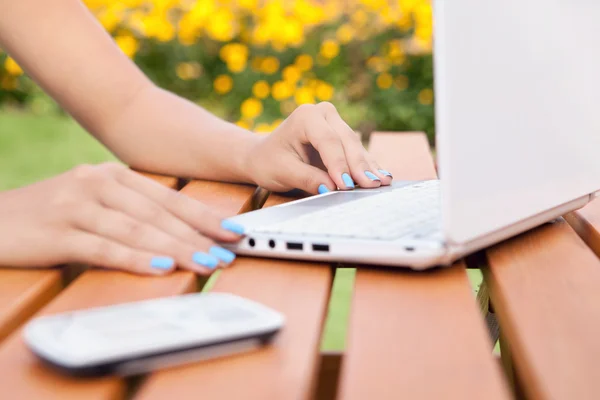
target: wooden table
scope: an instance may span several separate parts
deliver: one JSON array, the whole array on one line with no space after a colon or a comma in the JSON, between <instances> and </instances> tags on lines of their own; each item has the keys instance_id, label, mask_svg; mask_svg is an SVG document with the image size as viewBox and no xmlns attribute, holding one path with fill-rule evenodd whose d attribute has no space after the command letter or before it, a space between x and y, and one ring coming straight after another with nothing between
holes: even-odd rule
<instances>
[{"instance_id":1,"label":"wooden table","mask_svg":"<svg viewBox=\"0 0 600 400\"><path fill-rule=\"evenodd\" d=\"M450 268L421 273L390 269L361 268L356 271L346 349L342 353L320 354L320 343L332 288L339 270L328 264L241 258L212 281L210 290L232 292L272 306L287 315L287 325L274 344L262 351L157 372L140 379L107 378L91 380L68 379L41 366L23 344L20 327L31 316L202 290L206 281L184 271L160 278L140 277L124 273L71 266L47 270L0 270L0 399L15 399L277 399L334 398L345 399L503 399L522 397L541 399L583 399L600 397L600 363L600 260L600 204L599 200L559 221L498 245L468 260L469 267L483 268L485 281L478 299L472 294L464 261ZM436 173L425 136L417 133L376 133L371 137L370 150L397 179L435 179ZM186 184L180 191L233 215L262 206L267 207L290 200L252 187L199 181ZM501 326L502 364L492 353L493 344L484 319L489 304L487 293ZM177 178L153 177L168 186L177 187Z\"/></svg>"}]
</instances>

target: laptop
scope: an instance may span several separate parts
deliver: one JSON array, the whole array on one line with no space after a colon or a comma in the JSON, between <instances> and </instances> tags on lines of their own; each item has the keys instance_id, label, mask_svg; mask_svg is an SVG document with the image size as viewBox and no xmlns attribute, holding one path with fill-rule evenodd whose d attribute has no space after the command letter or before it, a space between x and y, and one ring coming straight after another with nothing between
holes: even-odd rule
<instances>
[{"instance_id":1,"label":"laptop","mask_svg":"<svg viewBox=\"0 0 600 400\"><path fill-rule=\"evenodd\" d=\"M419 270L448 265L460 258L557 218L588 203L600 189L600 22L600 1L505 0L496 2L476 0L434 0L434 70L436 101L436 150L438 158L439 180L419 181L396 181L389 187L331 192L236 216L233 220L246 226L247 236L231 248L239 254L291 259L381 265Z\"/></svg>"}]
</instances>

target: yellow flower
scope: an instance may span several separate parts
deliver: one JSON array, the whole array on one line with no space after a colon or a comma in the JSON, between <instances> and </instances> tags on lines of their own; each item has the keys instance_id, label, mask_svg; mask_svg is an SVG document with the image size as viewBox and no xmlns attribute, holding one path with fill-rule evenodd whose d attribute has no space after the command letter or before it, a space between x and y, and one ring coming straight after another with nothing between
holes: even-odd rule
<instances>
[{"instance_id":1,"label":"yellow flower","mask_svg":"<svg viewBox=\"0 0 600 400\"><path fill-rule=\"evenodd\" d=\"M311 89L304 87L300 87L296 92L294 98L295 102L299 105L304 104L311 104L315 103L315 101L313 93Z\"/></svg>"},{"instance_id":2,"label":"yellow flower","mask_svg":"<svg viewBox=\"0 0 600 400\"><path fill-rule=\"evenodd\" d=\"M265 123L258 123L254 130L255 133L262 134L270 133L272 129L270 124Z\"/></svg>"},{"instance_id":3,"label":"yellow flower","mask_svg":"<svg viewBox=\"0 0 600 400\"><path fill-rule=\"evenodd\" d=\"M201 72L201 67L199 63L195 62L185 62L183 63L179 63L176 68L176 73L179 78L183 80L187 80L196 79L200 76Z\"/></svg>"},{"instance_id":4,"label":"yellow flower","mask_svg":"<svg viewBox=\"0 0 600 400\"><path fill-rule=\"evenodd\" d=\"M394 40L389 42L388 46L387 55L394 65L401 65L405 60L405 54L400 41L398 40Z\"/></svg>"},{"instance_id":5,"label":"yellow flower","mask_svg":"<svg viewBox=\"0 0 600 400\"><path fill-rule=\"evenodd\" d=\"M323 42L321 46L320 53L322 56L328 59L332 59L336 57L339 53L340 50L339 45L336 41L329 39Z\"/></svg>"},{"instance_id":6,"label":"yellow flower","mask_svg":"<svg viewBox=\"0 0 600 400\"><path fill-rule=\"evenodd\" d=\"M288 98L292 96L294 88L289 82L285 81L278 81L273 84L272 89L272 95L274 99L280 101Z\"/></svg>"},{"instance_id":7,"label":"yellow flower","mask_svg":"<svg viewBox=\"0 0 600 400\"><path fill-rule=\"evenodd\" d=\"M312 68L313 64L313 60L311 56L307 54L301 54L296 57L295 62L296 67L302 72L304 72L308 71Z\"/></svg>"},{"instance_id":8,"label":"yellow flower","mask_svg":"<svg viewBox=\"0 0 600 400\"><path fill-rule=\"evenodd\" d=\"M292 19L288 19L283 26L281 30L280 36L283 43L286 43L296 47L301 45L304 41L304 33L302 24L297 20Z\"/></svg>"},{"instance_id":9,"label":"yellow flower","mask_svg":"<svg viewBox=\"0 0 600 400\"><path fill-rule=\"evenodd\" d=\"M229 92L232 88L233 86L233 80L230 76L226 75L220 75L218 76L217 76L213 83L214 88L217 93L221 94L225 94Z\"/></svg>"},{"instance_id":10,"label":"yellow flower","mask_svg":"<svg viewBox=\"0 0 600 400\"><path fill-rule=\"evenodd\" d=\"M263 111L263 107L261 101L255 98L250 98L243 101L241 105L241 113L243 117L249 119L253 119L260 115Z\"/></svg>"},{"instance_id":11,"label":"yellow flower","mask_svg":"<svg viewBox=\"0 0 600 400\"><path fill-rule=\"evenodd\" d=\"M237 32L236 31L235 17L230 9L226 7L222 7L208 19L206 29L207 32L212 39L224 42L231 40Z\"/></svg>"},{"instance_id":12,"label":"yellow flower","mask_svg":"<svg viewBox=\"0 0 600 400\"><path fill-rule=\"evenodd\" d=\"M375 56L371 56L367 61L367 66L374 71L380 73L389 70L390 66L388 61L381 57Z\"/></svg>"},{"instance_id":13,"label":"yellow flower","mask_svg":"<svg viewBox=\"0 0 600 400\"><path fill-rule=\"evenodd\" d=\"M6 70L10 75L17 76L23 74L23 70L21 68L16 62L15 60L10 57L7 57L5 61L4 66Z\"/></svg>"},{"instance_id":14,"label":"yellow flower","mask_svg":"<svg viewBox=\"0 0 600 400\"><path fill-rule=\"evenodd\" d=\"M390 88L393 82L393 78L392 77L389 73L385 72L380 74L379 74L376 80L376 82L377 86L381 89L386 89Z\"/></svg>"},{"instance_id":15,"label":"yellow flower","mask_svg":"<svg viewBox=\"0 0 600 400\"><path fill-rule=\"evenodd\" d=\"M138 49L139 45L137 40L133 36L129 35L121 35L116 37L115 36L115 41L118 46L123 52L126 55L131 58L134 56Z\"/></svg>"},{"instance_id":16,"label":"yellow flower","mask_svg":"<svg viewBox=\"0 0 600 400\"><path fill-rule=\"evenodd\" d=\"M418 101L423 105L430 105L433 103L433 99L434 95L433 90L429 88L428 88L421 90L418 95Z\"/></svg>"},{"instance_id":17,"label":"yellow flower","mask_svg":"<svg viewBox=\"0 0 600 400\"><path fill-rule=\"evenodd\" d=\"M264 80L260 80L255 83L252 88L253 95L258 98L262 99L266 98L269 94L270 90L269 84L265 81Z\"/></svg>"},{"instance_id":18,"label":"yellow flower","mask_svg":"<svg viewBox=\"0 0 600 400\"><path fill-rule=\"evenodd\" d=\"M354 30L351 25L347 24L343 24L337 29L336 33L336 37L341 43L346 44L350 42L354 37Z\"/></svg>"},{"instance_id":19,"label":"yellow flower","mask_svg":"<svg viewBox=\"0 0 600 400\"><path fill-rule=\"evenodd\" d=\"M407 89L409 85L409 81L407 77L404 75L398 75L394 80L394 85L397 89L402 91Z\"/></svg>"},{"instance_id":20,"label":"yellow flower","mask_svg":"<svg viewBox=\"0 0 600 400\"><path fill-rule=\"evenodd\" d=\"M261 67L262 71L263 72L270 75L270 74L274 74L279 68L279 60L276 58L272 56L268 56L263 59L261 63Z\"/></svg>"},{"instance_id":21,"label":"yellow flower","mask_svg":"<svg viewBox=\"0 0 600 400\"><path fill-rule=\"evenodd\" d=\"M316 97L317 97L322 101L330 101L333 96L334 90L333 86L325 82L319 82L316 86L315 91Z\"/></svg>"},{"instance_id":22,"label":"yellow flower","mask_svg":"<svg viewBox=\"0 0 600 400\"><path fill-rule=\"evenodd\" d=\"M282 72L282 75L283 79L293 84L294 84L301 78L301 74L300 70L296 67L292 65L285 67Z\"/></svg>"},{"instance_id":23,"label":"yellow flower","mask_svg":"<svg viewBox=\"0 0 600 400\"><path fill-rule=\"evenodd\" d=\"M246 9L247 10L252 11L258 8L258 0L238 0L237 2L240 8Z\"/></svg>"},{"instance_id":24,"label":"yellow flower","mask_svg":"<svg viewBox=\"0 0 600 400\"><path fill-rule=\"evenodd\" d=\"M227 67L231 72L238 73L244 70L246 67L247 60L249 51L247 46L243 44L237 43L231 43L226 45L221 48L219 54L220 58L226 62Z\"/></svg>"},{"instance_id":25,"label":"yellow flower","mask_svg":"<svg viewBox=\"0 0 600 400\"><path fill-rule=\"evenodd\" d=\"M236 125L244 129L250 130L252 127L252 121L250 121L242 119L236 122Z\"/></svg>"}]
</instances>

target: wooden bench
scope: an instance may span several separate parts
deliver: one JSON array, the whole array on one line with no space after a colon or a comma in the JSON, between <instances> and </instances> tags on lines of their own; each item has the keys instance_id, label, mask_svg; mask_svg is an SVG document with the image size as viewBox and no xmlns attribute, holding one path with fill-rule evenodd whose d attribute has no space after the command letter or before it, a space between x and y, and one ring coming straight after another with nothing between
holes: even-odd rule
<instances>
[{"instance_id":1,"label":"wooden bench","mask_svg":"<svg viewBox=\"0 0 600 400\"><path fill-rule=\"evenodd\" d=\"M48 270L0 270L0 398L14 399L200 399L298 399L313 398L366 399L406 398L415 399L506 399L515 397L579 399L597 397L600 370L595 363L600 350L600 297L600 202L596 202L554 224L550 224L499 245L469 260L469 267L483 268L485 280L481 293L488 293L501 325L502 360L504 368L497 362L482 311L471 289L464 261L450 268L418 273L392 269L358 268L355 275L345 349L338 353L322 353L320 344L329 309L330 293L341 273L347 273L350 266L338 269L335 265L239 257L234 266L220 272L208 282L184 271L163 278L141 277L114 271L85 269L78 276L65 267ZM188 292L210 290L233 292L274 307L287 315L287 325L273 345L261 351L156 372L140 379L70 379L43 368L22 343L20 326L32 316ZM379 133L371 136L370 151L399 179L425 179L437 176L425 136L418 133ZM196 181L184 186L181 191L231 215L264 206L268 207L291 199L248 186ZM175 178L153 177L174 189L182 183ZM488 312L488 298L484 298L484 312Z\"/></svg>"}]
</instances>

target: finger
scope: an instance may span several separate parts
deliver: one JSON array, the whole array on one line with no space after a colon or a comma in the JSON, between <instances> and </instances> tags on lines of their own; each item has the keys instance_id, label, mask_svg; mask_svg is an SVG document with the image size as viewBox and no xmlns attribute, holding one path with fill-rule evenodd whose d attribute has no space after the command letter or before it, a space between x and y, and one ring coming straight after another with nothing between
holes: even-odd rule
<instances>
[{"instance_id":1,"label":"finger","mask_svg":"<svg viewBox=\"0 0 600 400\"><path fill-rule=\"evenodd\" d=\"M340 189L354 189L355 184L351 177L350 171L341 139L334 129L328 124L321 111L318 111L322 114L315 116L314 112L308 115L304 122L304 134L306 142L311 144L318 152L325 166L330 177Z\"/></svg>"},{"instance_id":2,"label":"finger","mask_svg":"<svg viewBox=\"0 0 600 400\"><path fill-rule=\"evenodd\" d=\"M391 183L391 179L378 171L378 168L374 168L371 162L370 158L361 141L359 136L348 126L335 109L328 106L323 107L326 119L331 127L332 126L340 136L348 162L352 176L359 185L364 188L372 188L379 187L383 183L387 184ZM317 106L320 106L325 103L321 103Z\"/></svg>"},{"instance_id":3,"label":"finger","mask_svg":"<svg viewBox=\"0 0 600 400\"><path fill-rule=\"evenodd\" d=\"M98 206L90 206L80 213L76 226L80 229L120 243L132 248L151 252L157 254L163 254L173 258L178 267L190 270L203 275L210 274L220 263L228 264L236 258L234 254L217 246L207 238L201 238L201 245L191 244L164 232L149 224L137 220L123 213Z\"/></svg>"},{"instance_id":4,"label":"finger","mask_svg":"<svg viewBox=\"0 0 600 400\"><path fill-rule=\"evenodd\" d=\"M191 227L194 230L198 231L204 235L223 242L235 242L240 240L244 232L244 228L239 225L223 219L219 216L211 211L203 204L175 190L165 187L154 181L126 168L122 169L118 167L110 167L115 169L110 173L113 173L118 182L150 199L162 207L175 217ZM169 224L175 224L171 220ZM190 235L189 231L185 234ZM181 226L177 229L181 230Z\"/></svg>"},{"instance_id":5,"label":"finger","mask_svg":"<svg viewBox=\"0 0 600 400\"><path fill-rule=\"evenodd\" d=\"M393 179L393 175L389 172L381 167L372 157L368 152L365 156L368 161L371 167L371 171L374 171L377 176L381 179L381 184L385 186L391 185Z\"/></svg>"},{"instance_id":6,"label":"finger","mask_svg":"<svg viewBox=\"0 0 600 400\"><path fill-rule=\"evenodd\" d=\"M206 245L206 238L202 236L199 232L172 214L164 207L145 196L115 181L114 185L110 185L104 188L99 194L101 203L106 207L123 213L132 217L137 220L151 225L162 231L190 244L201 247Z\"/></svg>"},{"instance_id":7,"label":"finger","mask_svg":"<svg viewBox=\"0 0 600 400\"><path fill-rule=\"evenodd\" d=\"M286 164L286 168L279 171L278 176L276 176L276 180L285 186L297 188L313 194L321 194L336 190L336 185L330 177L327 172L298 160L293 159L295 161Z\"/></svg>"},{"instance_id":8,"label":"finger","mask_svg":"<svg viewBox=\"0 0 600 400\"><path fill-rule=\"evenodd\" d=\"M144 275L164 275L172 272L175 268L175 260L168 256L131 248L120 243L97 235L77 230L75 234L68 238L67 257L77 262L93 266L121 270Z\"/></svg>"}]
</instances>

